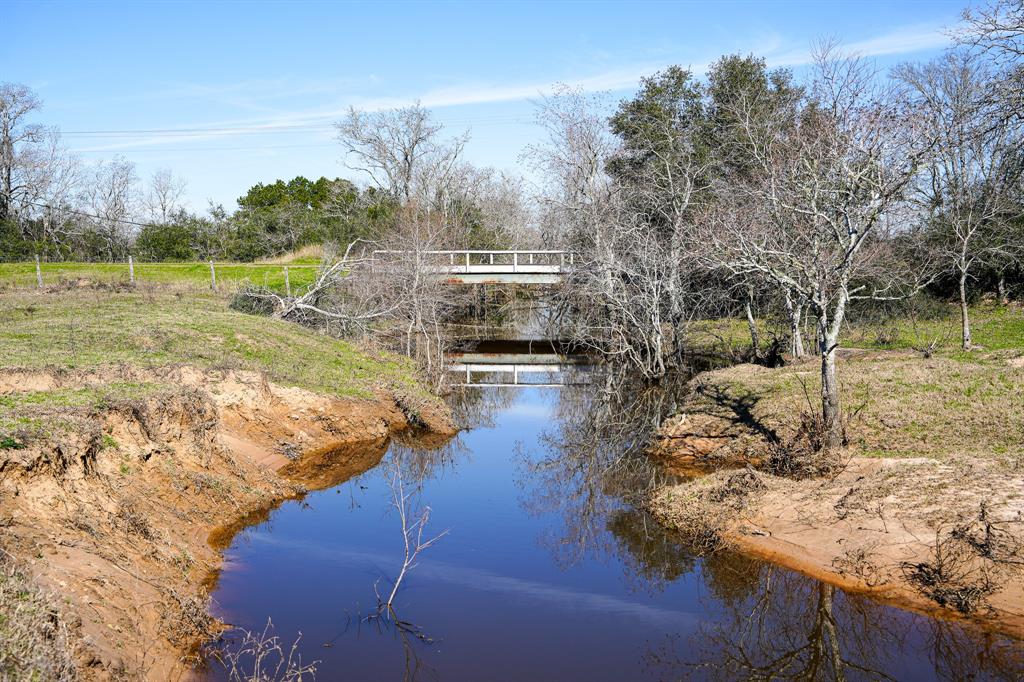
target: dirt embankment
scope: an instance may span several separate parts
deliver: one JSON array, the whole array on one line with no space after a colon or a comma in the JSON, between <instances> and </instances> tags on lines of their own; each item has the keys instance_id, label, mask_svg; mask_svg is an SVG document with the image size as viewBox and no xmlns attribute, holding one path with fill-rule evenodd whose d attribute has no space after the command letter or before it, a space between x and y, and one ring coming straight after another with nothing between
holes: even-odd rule
<instances>
[{"instance_id":1,"label":"dirt embankment","mask_svg":"<svg viewBox=\"0 0 1024 682\"><path fill-rule=\"evenodd\" d=\"M57 599L62 625L69 629L80 673L85 679L182 679L188 676L191 651L220 626L208 616L205 583L220 565L220 553L235 531L284 499L339 482L378 463L390 436L413 426L451 435L455 429L440 403L382 394L373 399L335 399L300 389L273 385L254 372L206 372L182 366L151 370L117 367L88 371L0 371L0 399L128 382L155 387L139 396L90 404L88 408L49 405L42 410L44 428L22 443L5 443L0 453L0 547L17 561L22 570Z\"/></svg>"},{"instance_id":2,"label":"dirt embankment","mask_svg":"<svg viewBox=\"0 0 1024 682\"><path fill-rule=\"evenodd\" d=\"M797 480L768 473L771 454L792 444L793 430L784 428L777 412L772 416L772 394L750 389L742 370L729 370L697 378L696 398L664 426L654 454L680 474L714 471L656 492L650 500L650 510L661 522L694 538L696 547L711 551L724 544L850 590L866 592L896 605L951 617L965 617L1018 637L1024 637L1024 468L1020 454L987 458L959 454L953 441L946 457L863 457L854 437L845 454L841 470L829 476ZM909 406L891 418L906 421L913 411ZM799 420L799 412L790 412L791 419ZM1021 428L1007 421L1005 429Z\"/></svg>"}]
</instances>

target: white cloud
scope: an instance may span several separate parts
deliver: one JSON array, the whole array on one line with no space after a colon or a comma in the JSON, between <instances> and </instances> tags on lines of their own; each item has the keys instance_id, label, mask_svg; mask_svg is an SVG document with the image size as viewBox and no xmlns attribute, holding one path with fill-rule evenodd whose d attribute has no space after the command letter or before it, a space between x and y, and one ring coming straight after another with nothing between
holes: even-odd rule
<instances>
[{"instance_id":1,"label":"white cloud","mask_svg":"<svg viewBox=\"0 0 1024 682\"><path fill-rule=\"evenodd\" d=\"M370 111L406 106L418 101L430 109L526 100L548 94L560 83L589 92L618 91L635 87L641 78L651 74L676 60L659 63L633 64L574 79L559 81L540 81L508 85L473 83L449 86L401 97L370 98L353 96L324 107L288 112L270 117L239 119L208 123L183 129L181 134L144 136L115 143L78 149L83 152L112 151L225 138L262 133L274 133L296 128L315 127L310 131L328 139L332 134L328 126L346 113L350 105ZM905 26L878 36L840 45L844 52L867 57L888 56L941 48L949 44L949 39L938 24ZM213 97L241 97L248 85L258 91L244 103L255 109L252 100L262 99L261 92L280 91L278 81L252 81L216 88L199 85L178 85L172 92L196 95L206 93ZM780 51L784 42L774 35L759 46L770 66L801 66L812 62L811 46ZM291 95L336 92L340 85L337 81L329 83L304 83L284 91ZM708 68L709 62L687 65L699 74Z\"/></svg>"},{"instance_id":2,"label":"white cloud","mask_svg":"<svg viewBox=\"0 0 1024 682\"><path fill-rule=\"evenodd\" d=\"M841 50L847 54L870 58L913 53L926 50L940 49L950 44L950 39L943 31L943 26L932 24L903 27L879 36L863 40L840 44ZM811 46L805 48L795 49L780 53L769 54L765 57L770 66L798 66L812 63L812 53Z\"/></svg>"}]
</instances>

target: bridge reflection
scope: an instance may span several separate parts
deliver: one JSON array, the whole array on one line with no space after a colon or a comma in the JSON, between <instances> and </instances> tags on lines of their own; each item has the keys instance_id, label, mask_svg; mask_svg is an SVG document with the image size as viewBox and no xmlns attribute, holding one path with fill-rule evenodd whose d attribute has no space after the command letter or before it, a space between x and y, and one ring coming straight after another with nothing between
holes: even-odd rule
<instances>
[{"instance_id":1,"label":"bridge reflection","mask_svg":"<svg viewBox=\"0 0 1024 682\"><path fill-rule=\"evenodd\" d=\"M589 385L592 358L571 349L567 344L549 341L481 341L464 350L453 352L447 355L453 386L509 387L556 387Z\"/></svg>"}]
</instances>

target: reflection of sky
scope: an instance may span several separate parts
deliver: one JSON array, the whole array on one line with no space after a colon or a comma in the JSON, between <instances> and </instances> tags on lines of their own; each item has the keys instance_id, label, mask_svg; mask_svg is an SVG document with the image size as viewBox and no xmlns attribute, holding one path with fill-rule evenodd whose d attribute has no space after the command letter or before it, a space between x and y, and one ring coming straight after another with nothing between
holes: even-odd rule
<instances>
[{"instance_id":1,"label":"reflection of sky","mask_svg":"<svg viewBox=\"0 0 1024 682\"><path fill-rule=\"evenodd\" d=\"M660 627L677 629L683 625L694 625L698 619L694 614L667 609L617 596L579 590L564 586L556 586L481 569L469 568L434 560L425 560L416 569L415 577L419 581L450 583L456 586L486 592L507 594L509 598L524 598L534 600L545 608L608 614ZM343 569L377 570L383 573L394 564L395 556L326 547L318 543L306 543L279 539L272 533L257 532L248 536L252 542L270 545L278 552L314 556Z\"/></svg>"},{"instance_id":2,"label":"reflection of sky","mask_svg":"<svg viewBox=\"0 0 1024 682\"><path fill-rule=\"evenodd\" d=\"M641 659L668 636L678 635L684 659L708 654L705 630L728 622L729 612L704 582L705 567L686 573L668 585L652 584L636 572L644 557L621 557L622 545L609 532L606 519L598 519L596 533L612 553L595 548L570 567L556 560L566 536L564 510L572 507L572 489L550 492L524 464L539 461L546 455L540 436L566 411L556 409L568 389L499 389L507 392L479 395L498 407L491 427L462 432L451 462L437 469L423 485L422 502L432 508L425 538L449 529L449 533L422 554L400 591L395 605L401 617L418 625L436 642L418 652L443 680L639 680L658 673L641 666ZM228 560L214 596L216 611L228 620L251 628L263 625L269 616L287 642L301 630L303 657L322 661L317 679L401 679L404 654L392 635L367 626L357 617L375 608L374 587L385 594L401 562L402 538L389 489L379 469L332 489L313 493L301 502L288 502L272 514L269 522L239 534L226 556ZM919 672L933 670L919 636L902 647L880 648L877 653L897 679L916 679Z\"/></svg>"}]
</instances>

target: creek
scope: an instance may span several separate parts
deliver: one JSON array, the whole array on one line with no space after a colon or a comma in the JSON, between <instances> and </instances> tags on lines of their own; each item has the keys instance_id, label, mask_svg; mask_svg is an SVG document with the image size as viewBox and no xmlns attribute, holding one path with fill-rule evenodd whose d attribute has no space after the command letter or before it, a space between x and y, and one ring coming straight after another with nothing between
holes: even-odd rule
<instances>
[{"instance_id":1,"label":"creek","mask_svg":"<svg viewBox=\"0 0 1024 682\"><path fill-rule=\"evenodd\" d=\"M1024 649L1019 642L957 623L900 610L758 560L727 552L699 558L637 508L635 494L665 478L641 453L648 436L675 402L672 395L613 376L608 370L577 364L532 365L542 353L530 343L474 347L499 354L503 365L479 365L483 353L452 358L457 386L450 397L453 410L468 428L446 445L392 441L376 466L348 481L281 505L265 521L241 531L232 543L213 593L215 615L245 629L261 631L269 620L287 648L295 639L304 662L317 661L317 680L599 681L705 679L1018 679L1024 676ZM431 510L424 538L448 531L420 555L398 590L392 619L376 617L379 592L385 598L402 563L403 538L392 485L397 470L413 500ZM224 671L212 661L201 675L208 679L226 679Z\"/></svg>"}]
</instances>

